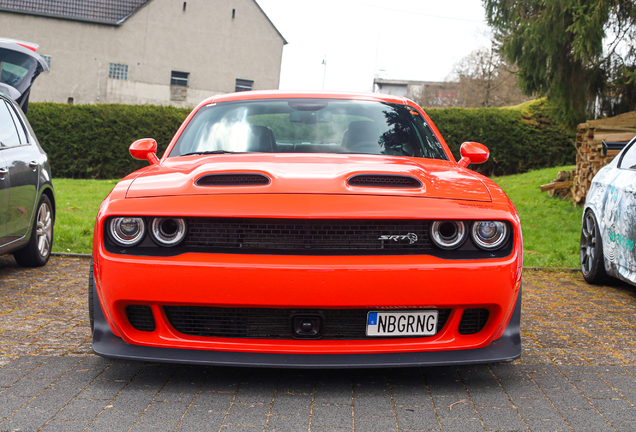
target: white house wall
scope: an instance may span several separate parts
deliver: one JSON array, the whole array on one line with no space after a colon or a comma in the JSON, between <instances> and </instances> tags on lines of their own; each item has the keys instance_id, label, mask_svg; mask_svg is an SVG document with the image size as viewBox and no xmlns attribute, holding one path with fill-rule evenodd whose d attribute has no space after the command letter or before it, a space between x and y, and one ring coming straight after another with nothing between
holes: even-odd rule
<instances>
[{"instance_id":1,"label":"white house wall","mask_svg":"<svg viewBox=\"0 0 636 432\"><path fill-rule=\"evenodd\" d=\"M76 103L145 103L193 106L209 95L234 91L236 79L254 80L253 90L278 88L283 44L283 39L253 0L187 0L184 12L184 1L164 0L153 0L130 17L120 26L113 26L52 18L0 12L0 36L31 41L39 44L38 53L51 56L51 72L43 73L36 81L32 89L30 101L67 102L70 97ZM181 102L170 101L170 71L189 72L187 99ZM109 63L128 64L128 81L108 79Z\"/></svg>"},{"instance_id":2,"label":"white house wall","mask_svg":"<svg viewBox=\"0 0 636 432\"><path fill-rule=\"evenodd\" d=\"M208 90L204 90L188 88L186 101L170 101L171 89L169 85L150 84L137 81L112 79L108 79L106 83L106 90L107 98L109 103L133 104L142 104L165 105L169 103L175 106L195 106L204 99L210 96L222 92L212 92Z\"/></svg>"}]
</instances>

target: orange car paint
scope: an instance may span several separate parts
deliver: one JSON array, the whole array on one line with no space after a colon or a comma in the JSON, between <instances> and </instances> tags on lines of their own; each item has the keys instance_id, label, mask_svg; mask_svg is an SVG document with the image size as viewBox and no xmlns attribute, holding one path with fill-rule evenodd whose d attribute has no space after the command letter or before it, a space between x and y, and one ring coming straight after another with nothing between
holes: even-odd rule
<instances>
[{"instance_id":1,"label":"orange car paint","mask_svg":"<svg viewBox=\"0 0 636 432\"><path fill-rule=\"evenodd\" d=\"M439 132L424 111L408 99L378 94L247 92L211 97L197 106L179 129L159 162L129 175L116 186L100 208L95 225L93 254L96 289L111 331L128 343L151 346L222 351L314 354L407 352L470 349L486 346L502 335L512 314L521 282L522 242L520 222L515 208L500 188L489 179L458 165ZM514 250L508 257L495 259L451 260L424 255L364 256L309 256L188 253L172 257L154 257L117 255L107 252L102 243L105 219L114 216L230 217L323 219L447 219L508 221L513 227ZM253 99L310 98L380 101L408 105L423 116L441 143L450 161L390 156L339 154L249 154L166 157L198 109L210 104ZM261 340L193 337L180 334L170 327L160 306L165 304L238 307L331 308L454 308L447 325L435 337L419 338L358 340ZM407 174L421 181L425 187L415 190L348 187L346 180L353 175L368 172L388 174ZM194 179L208 173L237 172L266 173L273 181L268 186L202 187L194 185ZM473 335L459 335L457 327L463 308L487 308L492 315L483 331ZM127 321L124 308L132 303L152 306L158 329L152 333L135 330ZM147 141L136 156L142 157Z\"/></svg>"}]
</instances>

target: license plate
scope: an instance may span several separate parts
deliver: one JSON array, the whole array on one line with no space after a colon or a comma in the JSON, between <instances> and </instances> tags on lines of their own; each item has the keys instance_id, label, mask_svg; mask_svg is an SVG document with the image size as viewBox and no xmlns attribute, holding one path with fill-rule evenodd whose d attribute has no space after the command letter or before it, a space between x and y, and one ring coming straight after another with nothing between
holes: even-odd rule
<instances>
[{"instance_id":1,"label":"license plate","mask_svg":"<svg viewBox=\"0 0 636 432\"><path fill-rule=\"evenodd\" d=\"M374 311L368 313L366 335L371 336L428 336L436 334L437 327L438 311L406 311L394 312Z\"/></svg>"}]
</instances>

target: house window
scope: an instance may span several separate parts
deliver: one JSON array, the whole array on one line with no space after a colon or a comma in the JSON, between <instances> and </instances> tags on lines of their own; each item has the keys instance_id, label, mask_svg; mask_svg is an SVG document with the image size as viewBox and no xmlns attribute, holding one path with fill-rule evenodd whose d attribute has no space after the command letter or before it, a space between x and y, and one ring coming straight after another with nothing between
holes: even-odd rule
<instances>
[{"instance_id":1,"label":"house window","mask_svg":"<svg viewBox=\"0 0 636 432\"><path fill-rule=\"evenodd\" d=\"M127 80L128 72L128 65L115 63L109 63L109 69L108 78L114 79Z\"/></svg>"},{"instance_id":2,"label":"house window","mask_svg":"<svg viewBox=\"0 0 636 432\"><path fill-rule=\"evenodd\" d=\"M189 73L185 72L172 71L171 74L171 79L170 84L172 85L188 87L188 81Z\"/></svg>"},{"instance_id":3,"label":"house window","mask_svg":"<svg viewBox=\"0 0 636 432\"><path fill-rule=\"evenodd\" d=\"M235 92L247 91L251 91L252 89L253 83L254 81L252 80L236 79L235 90Z\"/></svg>"},{"instance_id":4,"label":"house window","mask_svg":"<svg viewBox=\"0 0 636 432\"><path fill-rule=\"evenodd\" d=\"M49 71L51 68L51 56L47 55L41 55L41 56L47 64L49 68Z\"/></svg>"}]
</instances>

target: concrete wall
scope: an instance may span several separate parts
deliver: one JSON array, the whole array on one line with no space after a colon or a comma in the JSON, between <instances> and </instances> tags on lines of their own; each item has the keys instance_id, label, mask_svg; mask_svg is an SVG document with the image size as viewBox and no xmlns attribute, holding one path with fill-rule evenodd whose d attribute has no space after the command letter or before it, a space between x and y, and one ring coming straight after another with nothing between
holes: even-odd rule
<instances>
[{"instance_id":1,"label":"concrete wall","mask_svg":"<svg viewBox=\"0 0 636 432\"><path fill-rule=\"evenodd\" d=\"M38 53L51 56L51 71L43 74L35 81L30 101L66 102L72 97L75 103L88 103L171 104L177 106L193 106L210 95L235 91L235 79L254 80L253 90L278 88L284 40L253 0L187 0L185 12L182 1L168 0L152 0L118 27L28 15L0 12L0 36L31 41L39 44ZM190 72L185 101L170 101L170 83L171 71ZM128 64L128 81L108 79L109 63Z\"/></svg>"}]
</instances>

